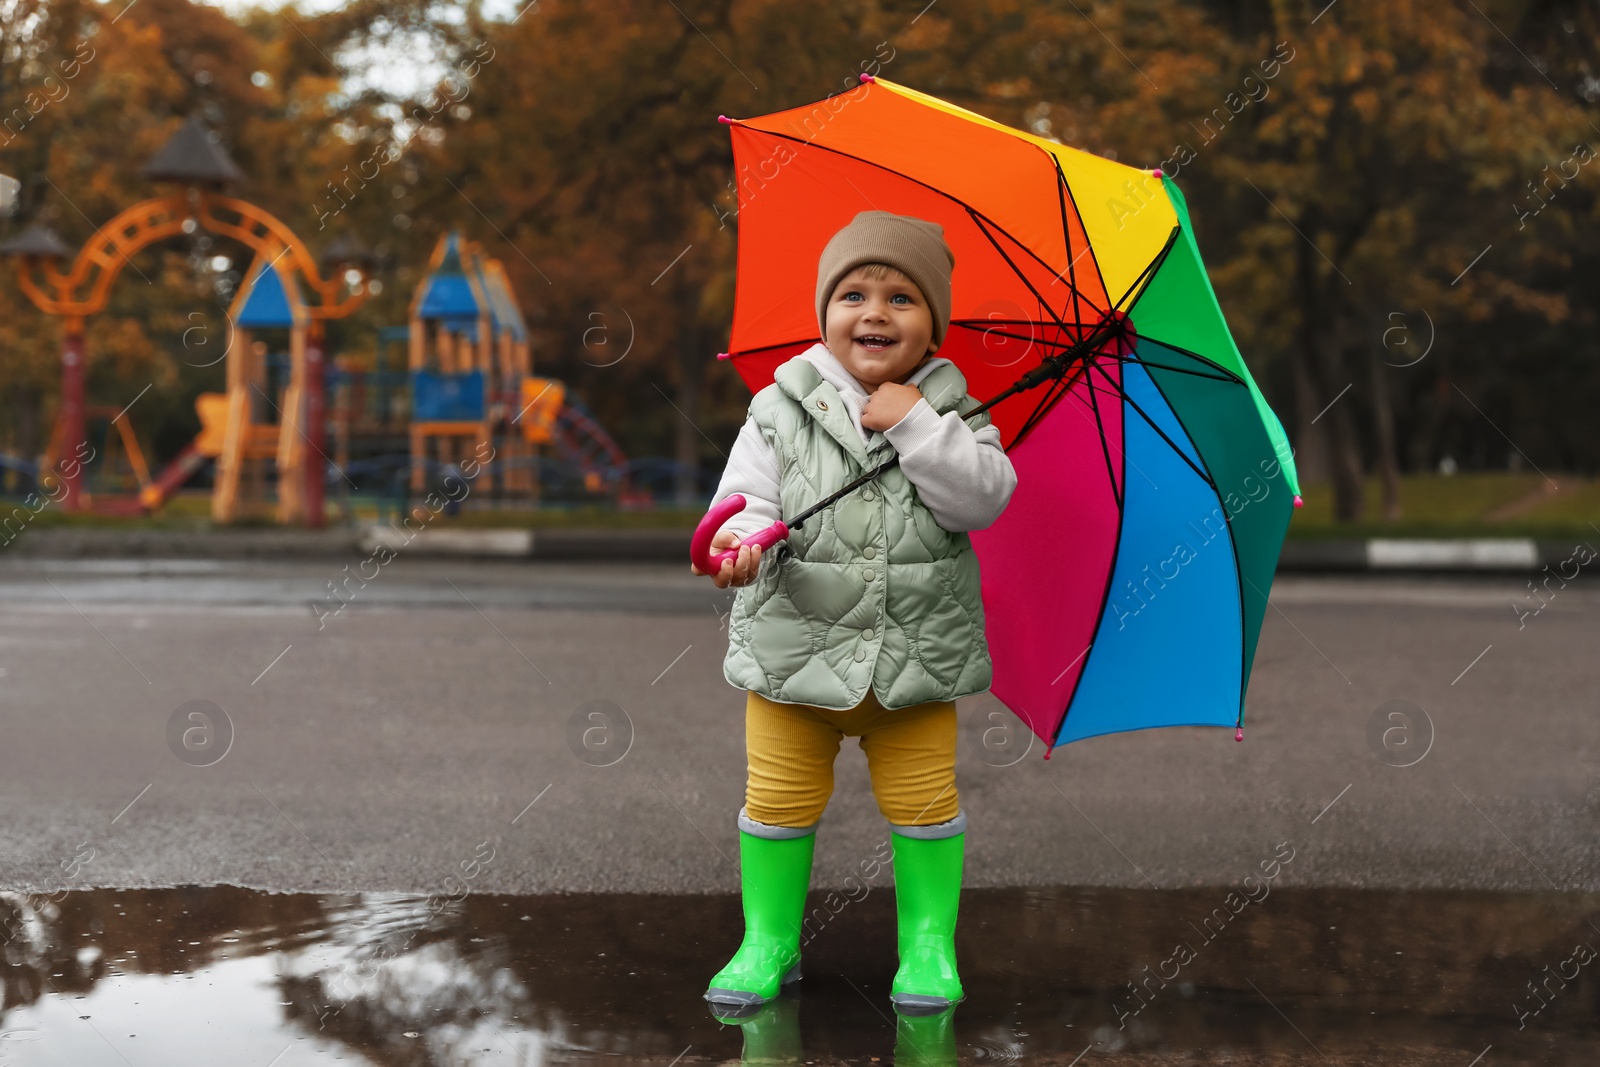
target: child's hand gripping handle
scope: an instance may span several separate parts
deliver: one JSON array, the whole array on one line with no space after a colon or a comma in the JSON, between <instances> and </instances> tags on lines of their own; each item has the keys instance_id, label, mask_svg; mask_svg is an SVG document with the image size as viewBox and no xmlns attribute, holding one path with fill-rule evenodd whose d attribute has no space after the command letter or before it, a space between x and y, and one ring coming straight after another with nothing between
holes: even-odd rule
<instances>
[{"instance_id":1,"label":"child's hand gripping handle","mask_svg":"<svg viewBox=\"0 0 1600 1067\"><path fill-rule=\"evenodd\" d=\"M725 561L737 561L739 553L737 548L721 552L713 556L710 551L712 539L725 522L744 508L747 499L741 494L733 494L714 505L698 525L691 539L691 560L702 573L716 576ZM770 526L741 540L739 547L749 546L767 548L788 538L789 528L781 519Z\"/></svg>"}]
</instances>

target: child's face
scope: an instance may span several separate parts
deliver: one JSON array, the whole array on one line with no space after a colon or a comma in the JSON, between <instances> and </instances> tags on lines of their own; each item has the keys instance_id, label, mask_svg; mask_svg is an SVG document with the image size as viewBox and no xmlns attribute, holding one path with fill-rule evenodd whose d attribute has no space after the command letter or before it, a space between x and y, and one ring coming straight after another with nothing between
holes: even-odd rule
<instances>
[{"instance_id":1,"label":"child's face","mask_svg":"<svg viewBox=\"0 0 1600 1067\"><path fill-rule=\"evenodd\" d=\"M891 268L887 277L877 281L866 276L866 268L857 268L838 281L826 309L826 347L869 393L885 382L901 383L932 354L932 312L919 287L908 276ZM889 344L864 343L864 338L885 338Z\"/></svg>"}]
</instances>

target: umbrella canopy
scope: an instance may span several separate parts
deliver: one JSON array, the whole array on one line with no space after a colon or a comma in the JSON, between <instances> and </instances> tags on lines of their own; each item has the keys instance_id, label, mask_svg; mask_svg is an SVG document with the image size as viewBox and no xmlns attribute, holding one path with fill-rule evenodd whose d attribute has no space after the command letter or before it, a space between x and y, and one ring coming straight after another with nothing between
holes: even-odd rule
<instances>
[{"instance_id":1,"label":"umbrella canopy","mask_svg":"<svg viewBox=\"0 0 1600 1067\"><path fill-rule=\"evenodd\" d=\"M1153 726L1214 725L1242 728L1244 695L1274 568L1299 490L1291 448L1234 343L1199 257L1182 195L1172 180L1020 131L902 85L864 75L861 86L813 105L744 120L729 120L739 192L737 289L729 358L753 393L771 383L777 367L817 341L814 297L818 259L829 237L862 210L885 210L939 222L954 253L951 326L937 354L959 364L973 398L993 398L1049 357L1073 354L1072 371L1043 387L1004 399L989 411L1020 479L1012 500L997 523L970 536L980 560L994 693L1050 747L1080 738Z\"/></svg>"}]
</instances>

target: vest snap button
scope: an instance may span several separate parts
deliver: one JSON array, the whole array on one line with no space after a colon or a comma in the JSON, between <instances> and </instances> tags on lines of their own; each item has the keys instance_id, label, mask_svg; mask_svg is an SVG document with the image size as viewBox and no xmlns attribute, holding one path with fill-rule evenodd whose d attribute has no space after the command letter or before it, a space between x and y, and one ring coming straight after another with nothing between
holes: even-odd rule
<instances>
[{"instance_id":1,"label":"vest snap button","mask_svg":"<svg viewBox=\"0 0 1600 1067\"><path fill-rule=\"evenodd\" d=\"M858 662L863 661L865 657L865 651L861 649L857 649L854 655L854 659Z\"/></svg>"},{"instance_id":2,"label":"vest snap button","mask_svg":"<svg viewBox=\"0 0 1600 1067\"><path fill-rule=\"evenodd\" d=\"M869 641L874 640L874 631L871 629L867 629L863 631L863 639Z\"/></svg>"},{"instance_id":3,"label":"vest snap button","mask_svg":"<svg viewBox=\"0 0 1600 1067\"><path fill-rule=\"evenodd\" d=\"M875 571L871 569L867 569L864 573L864 580L871 581L875 579Z\"/></svg>"},{"instance_id":4,"label":"vest snap button","mask_svg":"<svg viewBox=\"0 0 1600 1067\"><path fill-rule=\"evenodd\" d=\"M875 546L867 546L864 551L864 556L869 559L875 558L876 552Z\"/></svg>"}]
</instances>

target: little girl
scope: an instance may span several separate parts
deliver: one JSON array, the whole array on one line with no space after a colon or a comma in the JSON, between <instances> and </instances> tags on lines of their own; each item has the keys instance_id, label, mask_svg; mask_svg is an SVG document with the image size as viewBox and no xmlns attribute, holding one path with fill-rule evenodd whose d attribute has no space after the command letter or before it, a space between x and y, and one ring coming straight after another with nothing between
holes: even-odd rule
<instances>
[{"instance_id":1,"label":"little girl","mask_svg":"<svg viewBox=\"0 0 1600 1067\"><path fill-rule=\"evenodd\" d=\"M823 340L778 367L774 383L755 395L714 500L741 493L748 503L714 537L713 550L722 551L785 516L793 516L898 453L899 464L810 519L764 559L760 548L743 547L712 577L717 587L742 586L732 609L725 678L746 692L747 793L738 817L745 938L733 958L711 981L705 998L723 1010L759 1006L800 975L800 940L817 826L833 789L833 764L844 736L860 738L879 810L890 824L900 957L890 999L903 1014L939 1013L964 998L953 950L966 821L955 786L956 698L986 690L991 682L977 559L966 532L989 526L1007 506L1017 477L986 412L967 422L960 416L976 406L955 363L933 355L949 327L953 255L938 224L881 211L865 211L833 236L820 257L815 301Z\"/></svg>"}]
</instances>

